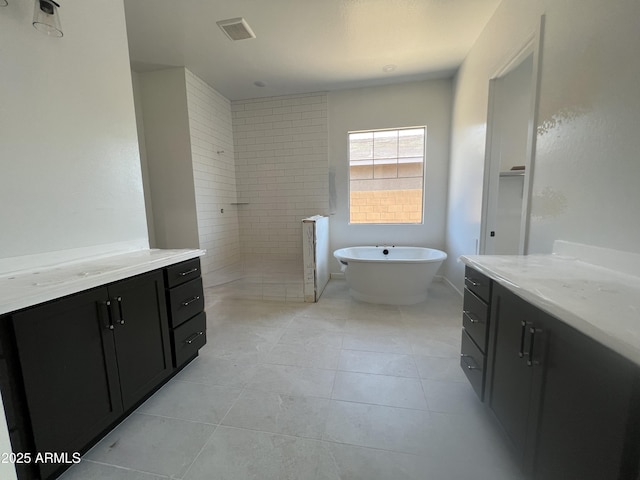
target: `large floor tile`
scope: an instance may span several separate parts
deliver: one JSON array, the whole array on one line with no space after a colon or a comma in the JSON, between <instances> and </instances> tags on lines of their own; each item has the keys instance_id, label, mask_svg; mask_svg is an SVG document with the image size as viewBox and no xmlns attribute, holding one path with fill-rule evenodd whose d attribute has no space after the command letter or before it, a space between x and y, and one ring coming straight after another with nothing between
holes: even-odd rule
<instances>
[{"instance_id":1,"label":"large floor tile","mask_svg":"<svg viewBox=\"0 0 640 480\"><path fill-rule=\"evenodd\" d=\"M413 357L409 355L396 354L392 353L366 352L354 350L342 350L338 367L339 370L345 371L376 374L405 377L418 378L418 372Z\"/></svg>"},{"instance_id":2,"label":"large floor tile","mask_svg":"<svg viewBox=\"0 0 640 480\"><path fill-rule=\"evenodd\" d=\"M460 359L451 357L435 357L423 355L414 355L414 359L420 376L423 379L431 380L450 381L466 382L468 381L460 365Z\"/></svg>"},{"instance_id":3,"label":"large floor tile","mask_svg":"<svg viewBox=\"0 0 640 480\"><path fill-rule=\"evenodd\" d=\"M340 355L340 349L323 346L276 344L269 352L262 355L262 362L266 364L287 365L302 367L329 369L335 370L337 368Z\"/></svg>"},{"instance_id":4,"label":"large floor tile","mask_svg":"<svg viewBox=\"0 0 640 480\"><path fill-rule=\"evenodd\" d=\"M241 388L177 381L169 383L138 408L136 412L204 423L218 424L226 414L242 392Z\"/></svg>"},{"instance_id":5,"label":"large floor tile","mask_svg":"<svg viewBox=\"0 0 640 480\"><path fill-rule=\"evenodd\" d=\"M282 334L284 327L253 326L239 325L229 323L220 326L212 330L213 335L211 339L213 345L219 345L224 343L249 342L253 342L257 344L262 343L277 343Z\"/></svg>"},{"instance_id":6,"label":"large floor tile","mask_svg":"<svg viewBox=\"0 0 640 480\"><path fill-rule=\"evenodd\" d=\"M436 477L425 476L425 464L424 457L411 454L407 454L344 444L330 443L331 458L341 480L440 480Z\"/></svg>"},{"instance_id":7,"label":"large floor tile","mask_svg":"<svg viewBox=\"0 0 640 480\"><path fill-rule=\"evenodd\" d=\"M468 382L422 380L429 410L436 412L449 413L454 413L462 415L473 413L474 415L480 405L480 401L471 386Z\"/></svg>"},{"instance_id":8,"label":"large floor tile","mask_svg":"<svg viewBox=\"0 0 640 480\"><path fill-rule=\"evenodd\" d=\"M244 361L244 358L221 358L206 354L202 354L181 371L175 378L179 380L205 384L238 387L243 387L249 383L254 376L257 366L257 355L251 357L251 361Z\"/></svg>"},{"instance_id":9,"label":"large floor tile","mask_svg":"<svg viewBox=\"0 0 640 480\"><path fill-rule=\"evenodd\" d=\"M58 480L166 480L171 477L156 475L104 464L83 460L80 464L73 466L62 475Z\"/></svg>"},{"instance_id":10,"label":"large floor tile","mask_svg":"<svg viewBox=\"0 0 640 480\"><path fill-rule=\"evenodd\" d=\"M300 307L290 306L286 303L251 300L240 300L236 301L231 301L216 305L208 314L211 319L211 325L224 324L230 324L238 326L280 328L286 327L297 313Z\"/></svg>"},{"instance_id":11,"label":"large floor tile","mask_svg":"<svg viewBox=\"0 0 640 480\"><path fill-rule=\"evenodd\" d=\"M279 365L265 365L257 366L253 377L247 386L252 389L262 391L279 393L296 396L312 396L326 398L330 398L335 376L335 371L311 368Z\"/></svg>"},{"instance_id":12,"label":"large floor tile","mask_svg":"<svg viewBox=\"0 0 640 480\"><path fill-rule=\"evenodd\" d=\"M430 420L430 415L428 411L339 401L332 401L331 409L328 417L324 436L325 440L342 443L405 453L422 454L434 445Z\"/></svg>"},{"instance_id":13,"label":"large floor tile","mask_svg":"<svg viewBox=\"0 0 640 480\"><path fill-rule=\"evenodd\" d=\"M83 462L69 470L63 480L136 480L185 479L408 480L522 480L500 429L476 397L459 366L462 296L440 281L431 285L428 301L412 306L381 306L352 300L344 280L331 280L317 304L264 301L263 291L282 296L280 264L273 264L269 271L251 270L252 278L206 290L209 340L197 358L84 457ZM233 292L239 287L260 288L255 300L246 300L247 292Z\"/></svg>"},{"instance_id":14,"label":"large floor tile","mask_svg":"<svg viewBox=\"0 0 640 480\"><path fill-rule=\"evenodd\" d=\"M311 330L307 328L290 328L285 329L279 340L280 344L303 346L304 347L325 347L339 349L343 347L343 334L339 332L335 332L318 330Z\"/></svg>"},{"instance_id":15,"label":"large floor tile","mask_svg":"<svg viewBox=\"0 0 640 480\"><path fill-rule=\"evenodd\" d=\"M289 325L290 328L299 329L297 330L304 329L325 331L332 332L343 332L347 319L338 315L334 316L325 314L307 313L309 314L300 315L293 318Z\"/></svg>"},{"instance_id":16,"label":"large floor tile","mask_svg":"<svg viewBox=\"0 0 640 480\"><path fill-rule=\"evenodd\" d=\"M356 315L355 311L351 311L344 328L345 333L361 335L396 336L402 336L406 330L406 326L396 320L398 316L397 312L393 313L384 313L384 311L379 312L374 315L370 314L362 315Z\"/></svg>"},{"instance_id":17,"label":"large floor tile","mask_svg":"<svg viewBox=\"0 0 640 480\"><path fill-rule=\"evenodd\" d=\"M343 336L343 349L377 352L403 354L411 354L413 352L409 338L403 331L401 335L376 334L368 331L365 333L356 334L352 333L345 333Z\"/></svg>"},{"instance_id":18,"label":"large floor tile","mask_svg":"<svg viewBox=\"0 0 640 480\"><path fill-rule=\"evenodd\" d=\"M302 438L227 427L219 427L211 438L186 475L184 480L340 480L333 463L327 445L319 441Z\"/></svg>"},{"instance_id":19,"label":"large floor tile","mask_svg":"<svg viewBox=\"0 0 640 480\"><path fill-rule=\"evenodd\" d=\"M450 341L431 337L423 337L414 335L411 342L414 354L438 357L459 358L460 352L460 345L459 338L455 343Z\"/></svg>"},{"instance_id":20,"label":"large floor tile","mask_svg":"<svg viewBox=\"0 0 640 480\"><path fill-rule=\"evenodd\" d=\"M87 453L86 459L146 472L180 478L191 464L216 428L215 426L155 416L134 413Z\"/></svg>"},{"instance_id":21,"label":"large floor tile","mask_svg":"<svg viewBox=\"0 0 640 480\"><path fill-rule=\"evenodd\" d=\"M246 389L223 420L224 425L275 433L311 438L321 438L328 413L330 400L324 398L292 396L275 393L255 391Z\"/></svg>"},{"instance_id":22,"label":"large floor tile","mask_svg":"<svg viewBox=\"0 0 640 480\"><path fill-rule=\"evenodd\" d=\"M337 371L332 399L417 409L428 409L420 379Z\"/></svg>"}]
</instances>

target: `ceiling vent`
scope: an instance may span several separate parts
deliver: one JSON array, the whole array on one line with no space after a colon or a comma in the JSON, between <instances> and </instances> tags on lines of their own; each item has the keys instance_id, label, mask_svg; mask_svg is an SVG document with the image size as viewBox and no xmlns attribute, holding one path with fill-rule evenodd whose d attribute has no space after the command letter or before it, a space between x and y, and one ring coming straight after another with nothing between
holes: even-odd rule
<instances>
[{"instance_id":1,"label":"ceiling vent","mask_svg":"<svg viewBox=\"0 0 640 480\"><path fill-rule=\"evenodd\" d=\"M223 31L229 39L236 41L245 39L256 38L256 36L250 27L244 19L245 18L235 18L231 19L219 21L216 23Z\"/></svg>"}]
</instances>

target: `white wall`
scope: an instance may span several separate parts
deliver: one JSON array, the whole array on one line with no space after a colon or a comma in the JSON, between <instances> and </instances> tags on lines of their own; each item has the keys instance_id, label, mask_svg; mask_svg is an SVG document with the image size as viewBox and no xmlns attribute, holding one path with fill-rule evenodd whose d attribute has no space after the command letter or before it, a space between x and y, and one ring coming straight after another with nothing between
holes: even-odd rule
<instances>
[{"instance_id":1,"label":"white wall","mask_svg":"<svg viewBox=\"0 0 640 480\"><path fill-rule=\"evenodd\" d=\"M121 1L99 0L92 2L68 0L60 10L64 38L50 38L32 28L33 2L13 1L0 12L0 57L2 84L0 91L0 158L3 164L0 179L0 257L9 257L106 244L127 243L139 248L148 246L142 186L123 5ZM97 11L100 11L100 22L87 22Z\"/></svg>"},{"instance_id":2,"label":"white wall","mask_svg":"<svg viewBox=\"0 0 640 480\"><path fill-rule=\"evenodd\" d=\"M640 134L640 95L638 89L640 74L640 57L637 52L640 41L640 3L636 0L566 0L561 2L546 0L545 4L547 17L544 43L540 107L537 135L537 153L532 198L531 232L529 240L530 252L550 252L555 238L633 252L640 252L640 225L638 210L640 203Z\"/></svg>"},{"instance_id":3,"label":"white wall","mask_svg":"<svg viewBox=\"0 0 640 480\"><path fill-rule=\"evenodd\" d=\"M151 200L156 247L163 248L200 248L208 250L201 260L204 285L210 286L229 281L236 272L239 262L239 228L236 208L232 206L237 197L236 188L231 103L214 89L184 67L180 67L135 74L135 94L140 105L138 119L139 128L144 131L144 141L148 180Z\"/></svg>"},{"instance_id":4,"label":"white wall","mask_svg":"<svg viewBox=\"0 0 640 480\"><path fill-rule=\"evenodd\" d=\"M249 202L237 207L240 225L241 257L249 260L253 257L288 260L298 260L302 272L302 233L301 220L314 214L326 214L328 210L327 121L327 96L321 93L262 98L232 102L238 202Z\"/></svg>"},{"instance_id":5,"label":"white wall","mask_svg":"<svg viewBox=\"0 0 640 480\"><path fill-rule=\"evenodd\" d=\"M149 244L150 248L157 248L157 244L155 238L155 230L153 214L153 207L150 182L144 131L143 112L143 107L140 92L140 79L138 73L132 71L132 83L134 95L134 100L140 159L141 164L146 216Z\"/></svg>"},{"instance_id":6,"label":"white wall","mask_svg":"<svg viewBox=\"0 0 640 480\"><path fill-rule=\"evenodd\" d=\"M444 273L448 280L462 292L465 266L458 261L460 255L477 253L480 231L487 122L489 82L524 45L537 28L543 8L539 1L503 0L460 68L454 82L454 96L452 116L451 149L447 213L446 248L448 255Z\"/></svg>"},{"instance_id":7,"label":"white wall","mask_svg":"<svg viewBox=\"0 0 640 480\"><path fill-rule=\"evenodd\" d=\"M635 0L588 0L542 1L504 0L469 54L458 74L455 93L447 239L447 248L451 255L446 266L446 277L462 289L463 268L456 260L459 255L475 252L475 239L479 237L481 191L484 157L488 80L505 57L521 43L538 22L540 13L545 14L538 121L530 223L529 253L550 253L555 238L634 252L640 251L640 224L637 220L637 207L640 203L640 164L638 157L640 142L637 127L640 123L640 96L637 91L637 80L640 76L640 59L636 52L640 39L640 31L637 26L640 15L640 3Z\"/></svg>"},{"instance_id":8,"label":"white wall","mask_svg":"<svg viewBox=\"0 0 640 480\"><path fill-rule=\"evenodd\" d=\"M144 248L148 246L142 183L135 120L124 13L122 1L104 0L85 1L67 0L60 9L64 38L50 38L32 28L33 1L12 1L0 10L0 75L2 79L0 91L0 220L0 258L28 255L61 250L95 247L93 251L108 250L114 245ZM0 452L10 451L7 442L5 422L0 421ZM14 479L13 467L0 463L0 478ZM98 22L87 22L97 11L101 12Z\"/></svg>"},{"instance_id":9,"label":"white wall","mask_svg":"<svg viewBox=\"0 0 640 480\"><path fill-rule=\"evenodd\" d=\"M421 246L443 249L445 241L445 222L451 113L452 84L450 79L337 91L329 93L329 167L335 192L330 220L331 250L356 245L395 244ZM424 225L375 225L349 224L348 131L427 125ZM339 272L338 262L332 262L332 272Z\"/></svg>"},{"instance_id":10,"label":"white wall","mask_svg":"<svg viewBox=\"0 0 640 480\"><path fill-rule=\"evenodd\" d=\"M239 226L236 209L231 205L237 199L234 157L231 104L228 100L190 71L186 70L186 88L194 188L195 192L199 247L207 250L207 254L201 259L205 286L210 286L228 281L229 270L235 270L240 260Z\"/></svg>"},{"instance_id":11,"label":"white wall","mask_svg":"<svg viewBox=\"0 0 640 480\"><path fill-rule=\"evenodd\" d=\"M137 74L139 89L135 94L141 98L144 133L152 204L153 222L155 230L155 243L158 248L199 248L199 244L195 192L193 177L191 153L191 141L187 103L185 68L173 68Z\"/></svg>"}]
</instances>

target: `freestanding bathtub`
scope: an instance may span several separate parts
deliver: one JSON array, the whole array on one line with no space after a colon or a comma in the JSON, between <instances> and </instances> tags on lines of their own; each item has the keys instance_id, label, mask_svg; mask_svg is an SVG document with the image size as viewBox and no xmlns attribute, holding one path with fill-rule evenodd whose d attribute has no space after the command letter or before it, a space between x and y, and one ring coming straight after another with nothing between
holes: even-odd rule
<instances>
[{"instance_id":1,"label":"freestanding bathtub","mask_svg":"<svg viewBox=\"0 0 640 480\"><path fill-rule=\"evenodd\" d=\"M365 302L396 305L408 305L418 303L426 300L428 287L443 261L447 258L447 254L439 250L429 248L396 246L357 246L339 249L334 252L334 257L341 263L352 297Z\"/></svg>"}]
</instances>

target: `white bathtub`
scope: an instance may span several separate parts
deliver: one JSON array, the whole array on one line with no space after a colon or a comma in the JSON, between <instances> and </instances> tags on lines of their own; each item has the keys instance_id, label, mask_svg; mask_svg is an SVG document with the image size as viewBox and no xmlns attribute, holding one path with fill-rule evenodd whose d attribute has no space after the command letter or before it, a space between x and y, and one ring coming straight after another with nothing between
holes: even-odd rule
<instances>
[{"instance_id":1,"label":"white bathtub","mask_svg":"<svg viewBox=\"0 0 640 480\"><path fill-rule=\"evenodd\" d=\"M397 305L408 305L418 303L426 300L428 287L443 261L447 258L447 254L439 250L419 247L367 246L355 246L341 249L334 251L334 257L341 263L350 292L353 297L364 302Z\"/></svg>"}]
</instances>

